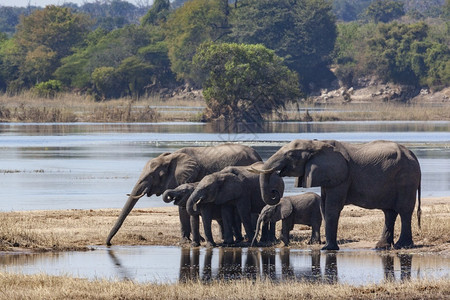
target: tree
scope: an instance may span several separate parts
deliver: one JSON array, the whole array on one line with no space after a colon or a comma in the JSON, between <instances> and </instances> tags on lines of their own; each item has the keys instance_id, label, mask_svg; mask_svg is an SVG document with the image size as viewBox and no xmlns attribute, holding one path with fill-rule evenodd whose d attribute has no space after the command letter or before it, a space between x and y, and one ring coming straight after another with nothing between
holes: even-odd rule
<instances>
[{"instance_id":1,"label":"tree","mask_svg":"<svg viewBox=\"0 0 450 300\"><path fill-rule=\"evenodd\" d=\"M299 74L303 87L308 88L310 82L318 83L330 73L328 66L337 35L335 19L330 2L325 0L245 0L235 9L230 22L232 26L232 38L239 43L256 44L260 43L270 49L274 50L276 54L284 59L287 66Z\"/></svg>"},{"instance_id":2,"label":"tree","mask_svg":"<svg viewBox=\"0 0 450 300\"><path fill-rule=\"evenodd\" d=\"M191 72L192 68L192 59L196 52L197 47L202 43L206 41L216 41L221 39L229 30L227 23L226 11L224 11L223 0L190 0L169 16L167 21L164 26L166 34L166 40L172 71L177 74L177 78L192 82L195 80Z\"/></svg>"},{"instance_id":3,"label":"tree","mask_svg":"<svg viewBox=\"0 0 450 300\"><path fill-rule=\"evenodd\" d=\"M353 21L357 20L360 16L367 8L373 0L333 0L333 10L339 20L342 20L346 22Z\"/></svg>"},{"instance_id":4,"label":"tree","mask_svg":"<svg viewBox=\"0 0 450 300\"><path fill-rule=\"evenodd\" d=\"M403 3L395 0L375 0L370 4L365 13L368 18L372 21L376 23L382 22L385 23L389 22L402 16L405 14L404 7Z\"/></svg>"},{"instance_id":5,"label":"tree","mask_svg":"<svg viewBox=\"0 0 450 300\"><path fill-rule=\"evenodd\" d=\"M168 0L155 0L152 7L142 19L141 22L142 25L159 25L165 22L170 10L170 1Z\"/></svg>"},{"instance_id":6,"label":"tree","mask_svg":"<svg viewBox=\"0 0 450 300\"><path fill-rule=\"evenodd\" d=\"M53 5L49 5L42 10L35 11L27 17L22 16L15 35L14 40L18 47L20 52L23 57L23 61L20 67L20 75L28 85L33 85L36 83L49 80L52 74L60 64L60 59L71 54L73 47L81 43L89 30L90 21L87 16L80 14L73 14L69 8L58 7Z\"/></svg>"},{"instance_id":7,"label":"tree","mask_svg":"<svg viewBox=\"0 0 450 300\"><path fill-rule=\"evenodd\" d=\"M283 64L283 60L272 51L261 45L248 45L232 43L209 43L201 44L193 60L194 68L200 69L205 75L205 80L203 86L203 94L213 119L222 116L227 120L262 121L265 114L284 106L286 102L296 100L301 94L298 84L298 78L296 73L291 71Z\"/></svg>"}]
</instances>

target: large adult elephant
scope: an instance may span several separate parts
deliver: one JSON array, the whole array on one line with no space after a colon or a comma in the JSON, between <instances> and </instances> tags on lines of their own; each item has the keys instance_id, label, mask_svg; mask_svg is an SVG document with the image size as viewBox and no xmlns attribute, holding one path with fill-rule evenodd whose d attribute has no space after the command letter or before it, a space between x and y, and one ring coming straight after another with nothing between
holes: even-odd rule
<instances>
[{"instance_id":1,"label":"large adult elephant","mask_svg":"<svg viewBox=\"0 0 450 300\"><path fill-rule=\"evenodd\" d=\"M421 172L419 163L415 155L405 147L396 143L388 141L375 141L363 144L352 144L331 140L327 141L309 140L294 140L281 148L266 161L262 167L254 167L253 171L260 173L261 191L265 202L272 205L279 202L279 198L268 182L271 173L277 172L282 176L291 176L298 177L297 184L305 188L321 186L321 209L325 223L326 244L322 250L338 250L337 239L338 220L344 205L352 204L369 209L381 209L386 217L382 235L376 246L378 248L389 248L393 244L394 224L399 214L402 222L400 237L395 244L395 248L407 248L413 246L411 227L411 220L416 200L416 192L418 192L418 221L420 227L420 200Z\"/></svg>"},{"instance_id":2,"label":"large adult elephant","mask_svg":"<svg viewBox=\"0 0 450 300\"><path fill-rule=\"evenodd\" d=\"M178 150L172 153L165 153L148 161L143 170L120 214L115 224L107 237L106 244L111 246L111 240L120 228L128 215L139 199L145 195L149 197L154 194L158 196L162 194L165 190L174 188L181 184L200 181L206 175L219 171L225 167L237 165L240 166L246 166L262 160L259 155L253 148L238 144L220 144L222 145L207 147L186 147ZM182 239L190 239L190 217L184 208L179 205L179 214L181 229Z\"/></svg>"}]
</instances>

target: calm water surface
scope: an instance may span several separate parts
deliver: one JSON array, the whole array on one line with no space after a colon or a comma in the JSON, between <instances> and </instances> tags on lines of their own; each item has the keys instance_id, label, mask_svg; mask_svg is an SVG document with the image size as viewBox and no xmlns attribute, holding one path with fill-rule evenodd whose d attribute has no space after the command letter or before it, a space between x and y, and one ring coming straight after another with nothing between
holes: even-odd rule
<instances>
[{"instance_id":1,"label":"calm water surface","mask_svg":"<svg viewBox=\"0 0 450 300\"><path fill-rule=\"evenodd\" d=\"M201 123L93 124L89 123L35 124L0 123L0 211L51 209L80 209L121 208L126 200L125 194L131 191L146 161L165 152L172 152L182 147L209 145L226 142L238 142L252 146L259 152L263 159L267 159L282 145L294 139L335 139L350 142L366 142L378 139L386 139L403 143L415 152L421 164L423 174L422 185L422 196L427 197L438 197L450 195L450 122L323 122L319 123L281 122L268 123L261 127L242 126L238 128L230 128ZM138 201L137 207L151 207L168 205L155 196ZM287 194L301 193L306 190L293 187L293 178L285 178Z\"/></svg>"},{"instance_id":2,"label":"calm water surface","mask_svg":"<svg viewBox=\"0 0 450 300\"><path fill-rule=\"evenodd\" d=\"M328 283L344 283L353 285L422 279L450 278L450 259L431 254L427 255L397 254L365 250L361 251L341 250L337 252L330 252L283 248L260 249L256 248L216 248L212 249L153 246L145 246L123 247L114 246L110 248L98 247L95 251L20 255L0 255L0 270L30 274L45 272L52 275L68 275L90 279L129 280L140 282L175 283L191 279L209 282L213 280L252 279L269 279L276 282L289 281L304 281Z\"/></svg>"}]
</instances>

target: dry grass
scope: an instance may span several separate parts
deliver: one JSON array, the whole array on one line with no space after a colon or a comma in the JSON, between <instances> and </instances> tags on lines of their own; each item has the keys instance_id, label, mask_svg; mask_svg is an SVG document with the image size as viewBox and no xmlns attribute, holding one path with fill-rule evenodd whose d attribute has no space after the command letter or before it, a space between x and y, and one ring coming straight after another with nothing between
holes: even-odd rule
<instances>
[{"instance_id":1,"label":"dry grass","mask_svg":"<svg viewBox=\"0 0 450 300\"><path fill-rule=\"evenodd\" d=\"M29 92L18 96L11 97L4 95L0 95L0 122L150 122L173 121L197 121L201 119L201 109L205 104L201 97L192 98L175 97L168 99L163 99L159 97L149 97L136 100L126 98L101 102L96 102L88 97L74 94L60 94L55 99L39 98ZM268 120L301 121L315 121L390 120L450 120L449 104L443 104L443 107L437 107L430 104L426 105L408 105L392 103L371 103L351 104L330 104L319 106L328 110L317 112L303 112L308 105L289 104L284 111L268 116ZM185 107L197 108L189 113Z\"/></svg>"},{"instance_id":2,"label":"dry grass","mask_svg":"<svg viewBox=\"0 0 450 300\"><path fill-rule=\"evenodd\" d=\"M394 103L362 103L360 104L338 104L319 106L327 109L326 111L312 112L311 111L305 112L304 110L308 108L307 106L300 106L300 112L296 106L292 105L287 106L285 111L278 115L275 114L269 118L272 120L301 121L350 121L365 120L388 121L392 120L407 121L415 121L450 120L450 105L448 104L441 107L429 105L410 105Z\"/></svg>"},{"instance_id":3,"label":"dry grass","mask_svg":"<svg viewBox=\"0 0 450 300\"><path fill-rule=\"evenodd\" d=\"M52 99L37 97L31 93L25 93L20 95L11 97L4 95L0 95L0 122L146 122L169 121L189 121L193 118L198 118L179 109L182 107L198 107L205 104L198 100L165 100L158 97L150 97L137 100L126 98L101 102L96 102L88 97L72 94L61 94ZM172 109L166 107L173 106Z\"/></svg>"},{"instance_id":4,"label":"dry grass","mask_svg":"<svg viewBox=\"0 0 450 300\"><path fill-rule=\"evenodd\" d=\"M252 281L248 280L225 282L214 282L209 285L205 285L200 282L191 282L176 284L138 284L128 281L115 282L101 281L91 281L60 276L56 277L45 275L18 275L6 273L0 273L0 299L311 299L444 299L448 299L450 295L450 280L398 282L379 285L370 285L362 287L355 287L348 285L322 285L310 283L294 282L275 283L268 281Z\"/></svg>"},{"instance_id":5,"label":"dry grass","mask_svg":"<svg viewBox=\"0 0 450 300\"><path fill-rule=\"evenodd\" d=\"M67 210L16 212L0 212L0 250L19 251L26 249L37 250L63 250L74 249L83 250L92 245L104 245L105 240L119 213L118 209L104 209L100 210ZM178 245L180 239L178 213L176 206L170 207L133 210L117 234L111 242L115 245ZM445 255L450 255L450 241L448 235L450 231L450 198L423 199L422 208L422 229L418 230L417 217L413 216L413 239L418 247L403 251L415 253L420 252L439 252ZM378 240L382 230L384 217L380 210L368 210L353 206L346 206L341 215L338 232L338 239L341 248L373 248ZM303 248L307 247L320 248L320 245L307 246L311 231L307 226L296 225L292 233L291 248ZM395 233L397 238L400 231L400 219L397 220ZM214 232L217 237L219 231L217 224L213 223ZM322 242L324 239L324 229L322 225ZM282 224L278 222L278 230Z\"/></svg>"}]
</instances>

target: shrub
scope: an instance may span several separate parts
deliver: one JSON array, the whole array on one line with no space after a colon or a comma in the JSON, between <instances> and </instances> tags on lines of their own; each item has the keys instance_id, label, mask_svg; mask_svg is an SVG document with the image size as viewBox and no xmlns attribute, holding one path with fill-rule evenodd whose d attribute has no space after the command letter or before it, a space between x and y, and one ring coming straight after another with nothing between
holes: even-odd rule
<instances>
[{"instance_id":1,"label":"shrub","mask_svg":"<svg viewBox=\"0 0 450 300\"><path fill-rule=\"evenodd\" d=\"M34 91L38 96L47 98L51 98L55 97L58 93L62 91L62 84L60 81L56 80L47 80L49 81L42 82L35 85L34 90Z\"/></svg>"}]
</instances>

